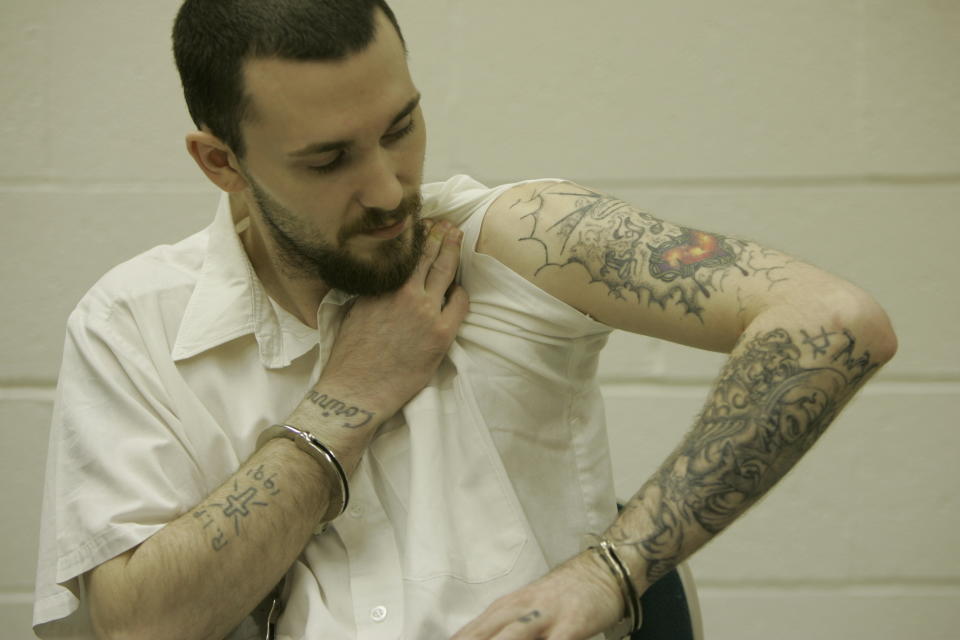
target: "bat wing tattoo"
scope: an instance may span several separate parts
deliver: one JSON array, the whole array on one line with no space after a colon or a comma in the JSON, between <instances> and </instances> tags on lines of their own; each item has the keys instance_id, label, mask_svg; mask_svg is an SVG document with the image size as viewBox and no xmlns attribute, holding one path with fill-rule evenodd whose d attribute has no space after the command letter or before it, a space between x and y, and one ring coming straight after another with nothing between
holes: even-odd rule
<instances>
[{"instance_id":1,"label":"bat wing tattoo","mask_svg":"<svg viewBox=\"0 0 960 640\"><path fill-rule=\"evenodd\" d=\"M764 273L772 285L779 281L773 274L784 265L760 264L768 252L753 244L721 235L669 224L620 200L578 187L565 184L551 184L538 190L522 204L533 224L530 234L520 240L537 242L543 248L544 260L536 273L548 267L564 267L577 263L587 271L592 282L600 282L608 287L610 295L620 299L663 308L675 306L703 321L703 301L722 288L727 275L734 269L745 276ZM543 213L548 198L554 207L559 201L566 212L557 220L546 222Z\"/></svg>"}]
</instances>

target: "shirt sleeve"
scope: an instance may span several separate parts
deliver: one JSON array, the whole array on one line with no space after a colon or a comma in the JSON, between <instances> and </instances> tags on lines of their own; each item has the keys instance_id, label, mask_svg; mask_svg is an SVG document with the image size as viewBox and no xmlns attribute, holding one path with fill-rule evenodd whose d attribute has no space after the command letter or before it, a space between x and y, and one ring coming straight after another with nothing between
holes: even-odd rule
<instances>
[{"instance_id":1,"label":"shirt sleeve","mask_svg":"<svg viewBox=\"0 0 960 640\"><path fill-rule=\"evenodd\" d=\"M595 320L540 288L521 276L492 256L478 252L476 246L484 219L491 205L506 191L516 186L538 181L563 182L557 178L530 180L489 188L466 176L456 176L448 181L432 187L430 194L445 218L460 226L464 233L461 255L460 282L470 290L472 311L511 323L515 330L533 339L544 336L567 340L610 334L612 328Z\"/></svg>"},{"instance_id":2,"label":"shirt sleeve","mask_svg":"<svg viewBox=\"0 0 960 640\"><path fill-rule=\"evenodd\" d=\"M148 345L150 337L139 334L135 315L126 307L103 300L91 291L69 319L49 441L33 623L39 637L92 637L84 594L83 573L137 545L199 501L200 476L151 355L157 345Z\"/></svg>"}]
</instances>

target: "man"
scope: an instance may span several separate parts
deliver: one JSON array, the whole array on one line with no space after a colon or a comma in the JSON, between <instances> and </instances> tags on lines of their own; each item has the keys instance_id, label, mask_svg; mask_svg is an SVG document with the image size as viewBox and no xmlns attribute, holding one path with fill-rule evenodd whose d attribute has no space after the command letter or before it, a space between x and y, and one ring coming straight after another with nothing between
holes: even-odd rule
<instances>
[{"instance_id":1,"label":"man","mask_svg":"<svg viewBox=\"0 0 960 640\"><path fill-rule=\"evenodd\" d=\"M282 580L284 610L275 629L282 638L591 638L623 621L637 626L636 597L755 503L809 448L853 394L897 349L884 312L863 291L797 260L749 242L669 224L615 199L561 180L535 181L489 189L461 175L441 184L421 185L426 127L396 18L381 0L186 0L174 28L175 51L188 105L199 130L187 136L187 148L199 167L225 194L212 226L174 246L157 248L115 269L91 290L71 317L53 425L35 619L39 634L137 638L249 637L252 612ZM695 425L617 518L595 373L597 353L613 327L731 354ZM588 532L603 536L587 549L581 541Z\"/></svg>"}]
</instances>

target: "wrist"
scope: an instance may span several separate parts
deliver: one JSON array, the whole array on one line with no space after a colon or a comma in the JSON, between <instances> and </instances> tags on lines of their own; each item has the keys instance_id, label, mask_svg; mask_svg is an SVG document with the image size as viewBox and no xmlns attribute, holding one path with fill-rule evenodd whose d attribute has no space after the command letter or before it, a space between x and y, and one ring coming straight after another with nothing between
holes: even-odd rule
<instances>
[{"instance_id":1,"label":"wrist","mask_svg":"<svg viewBox=\"0 0 960 640\"><path fill-rule=\"evenodd\" d=\"M315 384L305 395L300 407L309 410L315 415L326 421L348 429L375 429L402 408L406 401L396 400L396 395L387 385L365 384L322 374Z\"/></svg>"},{"instance_id":2,"label":"wrist","mask_svg":"<svg viewBox=\"0 0 960 640\"><path fill-rule=\"evenodd\" d=\"M613 628L612 632L615 637L625 637L640 629L642 621L642 613L640 601L640 594L631 578L630 572L618 553L617 548L605 538L600 538L598 544L589 548L587 552L594 560L593 566L595 570L606 576L605 583L620 606L620 614L619 621Z\"/></svg>"},{"instance_id":3,"label":"wrist","mask_svg":"<svg viewBox=\"0 0 960 640\"><path fill-rule=\"evenodd\" d=\"M274 425L262 431L257 442L257 449L261 448L268 442L275 439L284 439L293 442L298 449L310 456L323 471L326 477L326 483L330 490L330 500L327 509L320 522L326 522L335 518L344 512L349 501L349 482L343 466L330 449L309 432L287 425Z\"/></svg>"},{"instance_id":4,"label":"wrist","mask_svg":"<svg viewBox=\"0 0 960 640\"><path fill-rule=\"evenodd\" d=\"M620 638L628 634L631 621L629 613L625 611L625 603L615 578L610 571L592 548L588 548L570 560L565 567L575 572L577 588L582 594L591 594L597 632L604 631L606 638Z\"/></svg>"},{"instance_id":5,"label":"wrist","mask_svg":"<svg viewBox=\"0 0 960 640\"><path fill-rule=\"evenodd\" d=\"M394 389L392 385L376 380L370 379L366 380L352 376L339 375L335 373L323 372L311 390L318 396L325 395L350 407L355 407L359 410L381 416L389 417L398 411L410 399L406 397L401 398L398 390ZM309 392L306 399L310 399Z\"/></svg>"}]
</instances>

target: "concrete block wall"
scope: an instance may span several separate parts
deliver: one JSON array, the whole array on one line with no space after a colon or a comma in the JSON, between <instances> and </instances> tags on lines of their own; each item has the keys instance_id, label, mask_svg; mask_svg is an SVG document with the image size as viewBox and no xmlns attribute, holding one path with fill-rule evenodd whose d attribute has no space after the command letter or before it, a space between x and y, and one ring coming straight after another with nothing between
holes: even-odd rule
<instances>
[{"instance_id":1,"label":"concrete block wall","mask_svg":"<svg viewBox=\"0 0 960 640\"><path fill-rule=\"evenodd\" d=\"M746 236L798 255L858 283L876 295L890 312L900 337L900 353L771 495L692 560L710 640L960 638L960 476L957 407L960 402L960 341L957 337L960 205L960 4L954 0L734 0L723 2L513 0L395 0L430 126L429 180L465 171L490 184L544 175L566 177L622 197L662 217L702 228ZM66 316L86 288L111 265L155 244L177 240L208 223L217 196L184 153L182 135L190 128L170 54L169 29L180 0L90 0L4 0L0 8L0 243L0 304L5 326L0 335L0 473L5 517L0 520L0 626L6 639L28 638L40 491L50 412ZM698 410L723 357L618 332L602 365L619 493L628 498L679 439Z\"/></svg>"}]
</instances>

